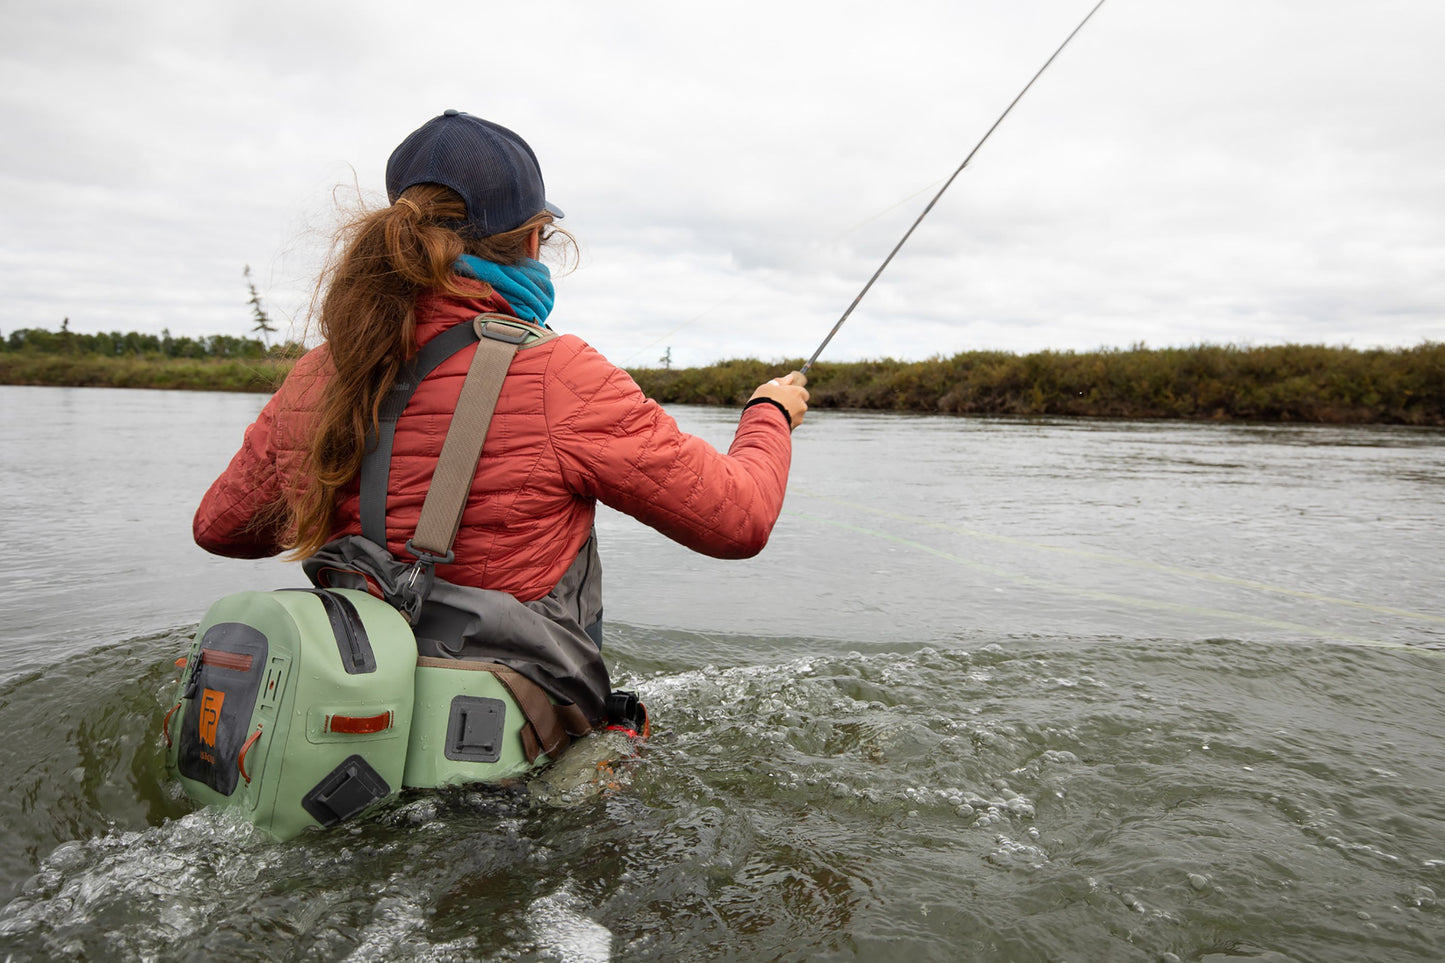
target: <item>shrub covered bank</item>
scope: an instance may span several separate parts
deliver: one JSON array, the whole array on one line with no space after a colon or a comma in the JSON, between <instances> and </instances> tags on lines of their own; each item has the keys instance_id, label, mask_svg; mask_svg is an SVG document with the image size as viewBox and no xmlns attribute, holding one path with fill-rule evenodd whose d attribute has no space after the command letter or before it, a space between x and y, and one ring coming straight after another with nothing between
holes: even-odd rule
<instances>
[{"instance_id":1,"label":"shrub covered bank","mask_svg":"<svg viewBox=\"0 0 1445 963\"><path fill-rule=\"evenodd\" d=\"M974 352L916 362L890 360L821 364L813 370L810 386L813 407L951 413L1399 424L1445 426L1445 343L1426 343L1408 349L1364 349L1303 345L1249 347L1204 345L1183 348L1034 353ZM301 348L293 344L269 348L252 339L208 338L197 341L135 334L85 335L25 329L0 342L0 383L270 392L283 379ZM702 368L630 370L645 392L665 404L740 405L761 381L802 364L801 360L769 363L749 359L728 361Z\"/></svg>"},{"instance_id":2,"label":"shrub covered bank","mask_svg":"<svg viewBox=\"0 0 1445 963\"><path fill-rule=\"evenodd\" d=\"M221 335L198 338L174 337L166 330L159 335L136 332L79 333L68 330L68 319L58 332L34 327L14 330L0 342L0 384L80 386L267 392L275 389L303 349L295 342L272 346L258 339Z\"/></svg>"},{"instance_id":3,"label":"shrub covered bank","mask_svg":"<svg viewBox=\"0 0 1445 963\"><path fill-rule=\"evenodd\" d=\"M98 355L61 355L0 353L0 384L261 392L272 392L290 369L292 361L266 358L229 360L217 359L171 359L159 357L113 357Z\"/></svg>"},{"instance_id":4,"label":"shrub covered bank","mask_svg":"<svg viewBox=\"0 0 1445 963\"><path fill-rule=\"evenodd\" d=\"M1363 350L1305 345L1250 347L1204 345L1186 348L1109 350L1085 353L1048 351L1024 356L999 352L973 352L916 362L889 360L817 365L809 385L813 407L977 414L1044 415L1430 425L1445 425L1445 343L1426 343L1412 348ZM759 382L802 361L767 364L746 359L695 369L641 369L630 372L649 395L664 403L741 404Z\"/></svg>"}]
</instances>

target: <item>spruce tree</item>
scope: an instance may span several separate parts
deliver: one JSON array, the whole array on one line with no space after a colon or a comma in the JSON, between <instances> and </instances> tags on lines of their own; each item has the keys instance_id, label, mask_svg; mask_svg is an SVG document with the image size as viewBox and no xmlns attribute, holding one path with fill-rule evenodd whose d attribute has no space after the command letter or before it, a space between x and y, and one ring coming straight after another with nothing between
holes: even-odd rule
<instances>
[{"instance_id":1,"label":"spruce tree","mask_svg":"<svg viewBox=\"0 0 1445 963\"><path fill-rule=\"evenodd\" d=\"M269 335L277 330L271 323L268 315L265 310L260 296L251 277L251 270L248 263L244 268L244 274L250 295L249 303L256 322L252 329L253 332L259 332L265 345L269 348Z\"/></svg>"}]
</instances>

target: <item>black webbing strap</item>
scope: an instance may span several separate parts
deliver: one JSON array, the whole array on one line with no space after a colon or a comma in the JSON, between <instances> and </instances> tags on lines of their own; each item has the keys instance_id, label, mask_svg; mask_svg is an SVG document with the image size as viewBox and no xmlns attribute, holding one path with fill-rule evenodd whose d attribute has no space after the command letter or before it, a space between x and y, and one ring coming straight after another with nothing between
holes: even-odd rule
<instances>
[{"instance_id":1,"label":"black webbing strap","mask_svg":"<svg viewBox=\"0 0 1445 963\"><path fill-rule=\"evenodd\" d=\"M387 398L382 402L375 441L365 453L359 479L359 512L363 537L384 548L386 544L386 504L395 427L420 382L443 362L464 348L481 340L481 332L485 330L488 338L507 344L510 353L527 344L553 337L552 331L503 315L482 315L470 321L454 325L430 341L404 366ZM478 401L465 385L453 420L474 434L478 453L501 386L501 379L497 378ZM439 507L428 512L424 505L423 520L439 515ZM462 505L459 500L451 513L459 520ZM451 538L443 538L447 545L442 550L443 555L450 547ZM474 468L477 456L473 453L469 461ZM455 534L456 523L452 521L450 533ZM468 383L476 380L469 370ZM432 498L429 490L428 503L441 500ZM467 424L478 419L480 424Z\"/></svg>"},{"instance_id":2,"label":"black webbing strap","mask_svg":"<svg viewBox=\"0 0 1445 963\"><path fill-rule=\"evenodd\" d=\"M471 321L454 325L430 341L405 365L380 409L380 418L374 442L365 453L360 474L360 518L363 536L379 546L386 546L386 512L387 492L395 428L398 420L420 382L440 364L465 347L479 340Z\"/></svg>"}]
</instances>

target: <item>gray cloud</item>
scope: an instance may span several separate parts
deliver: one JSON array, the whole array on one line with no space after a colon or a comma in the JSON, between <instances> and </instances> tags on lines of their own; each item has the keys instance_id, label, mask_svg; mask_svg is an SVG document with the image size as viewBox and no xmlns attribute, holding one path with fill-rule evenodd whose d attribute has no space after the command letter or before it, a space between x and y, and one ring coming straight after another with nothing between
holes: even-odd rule
<instances>
[{"instance_id":1,"label":"gray cloud","mask_svg":"<svg viewBox=\"0 0 1445 963\"><path fill-rule=\"evenodd\" d=\"M773 358L808 355L918 211L1090 3L1073 0L795 4L558 3L505 10L424 3L400 13L393 5L263 4L219 12L167 0L136 11L94 2L8 7L0 16L0 122L0 328L56 323L67 315L77 330L169 327L175 334L241 333L249 327L241 267L249 262L273 312L300 316L336 216L336 198L378 193L386 154L403 135L444 106L464 108L518 128L541 156L549 187L584 246L581 268L559 281L558 326L578 332L620 362L649 363L670 346L679 364L747 354ZM1445 30L1445 7L1397 0L1371 5L1277 0L1133 3L1113 0L1044 77L945 197L831 347L829 357L924 356L978 347L1014 350L1235 341L1411 344L1445 337L1445 177L1436 96L1445 74L1435 51Z\"/></svg>"}]
</instances>

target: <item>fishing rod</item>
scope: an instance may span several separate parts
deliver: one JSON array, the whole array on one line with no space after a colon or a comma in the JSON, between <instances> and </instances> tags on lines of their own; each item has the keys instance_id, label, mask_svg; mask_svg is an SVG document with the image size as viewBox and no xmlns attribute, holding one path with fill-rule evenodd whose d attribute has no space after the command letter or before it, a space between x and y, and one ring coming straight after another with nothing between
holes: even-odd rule
<instances>
[{"instance_id":1,"label":"fishing rod","mask_svg":"<svg viewBox=\"0 0 1445 963\"><path fill-rule=\"evenodd\" d=\"M930 201L869 279L809 359L800 369L800 373L806 375L819 356L919 225L954 181L968 165L983 145L1037 80L1103 4L1106 0L1100 0L1039 69L992 125Z\"/></svg>"}]
</instances>

